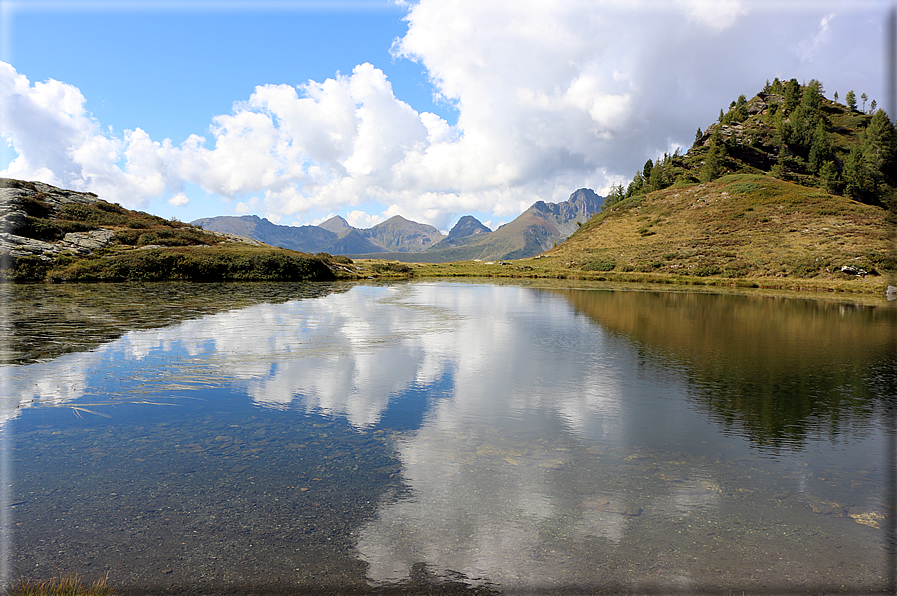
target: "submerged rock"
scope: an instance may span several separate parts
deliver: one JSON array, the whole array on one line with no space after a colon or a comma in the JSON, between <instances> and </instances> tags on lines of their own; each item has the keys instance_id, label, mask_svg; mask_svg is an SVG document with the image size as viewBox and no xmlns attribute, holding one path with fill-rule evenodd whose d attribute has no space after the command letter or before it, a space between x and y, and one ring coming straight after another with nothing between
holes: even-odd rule
<instances>
[{"instance_id":1,"label":"submerged rock","mask_svg":"<svg viewBox=\"0 0 897 596\"><path fill-rule=\"evenodd\" d=\"M886 517L884 514L874 511L870 511L854 510L852 507L848 512L848 516L858 523L878 529L882 529Z\"/></svg>"}]
</instances>

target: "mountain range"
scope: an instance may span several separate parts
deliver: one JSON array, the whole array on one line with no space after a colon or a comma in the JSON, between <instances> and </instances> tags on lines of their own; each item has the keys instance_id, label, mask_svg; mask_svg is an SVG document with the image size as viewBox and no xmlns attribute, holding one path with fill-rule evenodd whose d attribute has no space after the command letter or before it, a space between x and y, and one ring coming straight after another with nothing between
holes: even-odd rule
<instances>
[{"instance_id":1,"label":"mountain range","mask_svg":"<svg viewBox=\"0 0 897 596\"><path fill-rule=\"evenodd\" d=\"M513 221L492 231L471 215L463 216L446 236L432 226L395 216L368 229L355 228L340 216L335 216L319 225L293 226L278 225L254 215L203 218L190 222L207 230L243 236L276 246L311 253L320 252L357 257L384 258L408 262L442 262L477 259L484 260L518 259L537 255L569 237L579 226L600 210L604 199L589 189L582 188L572 193L567 201L559 203L536 202Z\"/></svg>"}]
</instances>

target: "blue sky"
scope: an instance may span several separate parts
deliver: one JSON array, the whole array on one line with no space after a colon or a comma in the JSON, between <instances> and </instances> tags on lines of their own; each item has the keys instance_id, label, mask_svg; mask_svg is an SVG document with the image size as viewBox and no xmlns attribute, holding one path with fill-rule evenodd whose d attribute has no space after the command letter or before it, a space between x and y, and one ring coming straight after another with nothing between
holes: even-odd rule
<instances>
[{"instance_id":1,"label":"blue sky","mask_svg":"<svg viewBox=\"0 0 897 596\"><path fill-rule=\"evenodd\" d=\"M771 2L752 0L607 1L389 0L234 2L0 0L0 131L5 141L0 175L36 180L93 193L127 206L186 221L215 215L256 214L282 224L318 223L337 213L363 228L397 214L447 230L461 215L472 214L493 227L512 219L535 200L560 201L582 186L604 193L612 182L627 181L646 159L689 145L698 126L704 128L739 94L753 95L772 77L822 80L828 93L865 92L883 106L883 22L891 2Z\"/></svg>"}]
</instances>

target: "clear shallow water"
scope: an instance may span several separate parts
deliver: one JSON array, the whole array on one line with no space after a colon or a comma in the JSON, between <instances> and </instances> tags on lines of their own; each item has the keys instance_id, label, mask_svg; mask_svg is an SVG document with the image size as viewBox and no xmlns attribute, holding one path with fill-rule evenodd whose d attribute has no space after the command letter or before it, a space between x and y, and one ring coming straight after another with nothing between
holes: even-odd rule
<instances>
[{"instance_id":1,"label":"clear shallow water","mask_svg":"<svg viewBox=\"0 0 897 596\"><path fill-rule=\"evenodd\" d=\"M12 468L10 568L14 577L51 577L57 569L93 578L108 571L111 584L137 592L158 589L207 593L285 590L491 589L511 592L626 591L873 592L888 586L887 414L893 387L894 308L746 296L564 289L469 283L417 283L378 286L312 285L173 285L60 289L50 302L24 287L7 302L16 337L6 348L3 413ZM54 329L32 316L36 308L53 314Z\"/></svg>"}]
</instances>

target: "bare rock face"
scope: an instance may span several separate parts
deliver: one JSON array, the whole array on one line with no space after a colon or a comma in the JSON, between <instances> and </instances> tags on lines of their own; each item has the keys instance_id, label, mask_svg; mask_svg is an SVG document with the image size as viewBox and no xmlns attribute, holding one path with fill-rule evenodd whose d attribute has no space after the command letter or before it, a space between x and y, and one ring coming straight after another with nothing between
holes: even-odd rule
<instances>
[{"instance_id":1,"label":"bare rock face","mask_svg":"<svg viewBox=\"0 0 897 596\"><path fill-rule=\"evenodd\" d=\"M115 234L112 230L102 229L85 232L75 232L67 233L61 243L64 247L80 254L89 254L94 250L104 248L109 245L114 241Z\"/></svg>"},{"instance_id":2,"label":"bare rock face","mask_svg":"<svg viewBox=\"0 0 897 596\"><path fill-rule=\"evenodd\" d=\"M23 200L30 197L38 200L47 206L48 214L56 211L64 205L72 203L91 204L101 200L94 194L61 189L41 182L32 182L0 178L0 256L10 256L14 258L29 256L36 256L44 260L53 260L63 251L69 251L81 255L87 255L112 243L114 239L114 231L103 229L66 234L63 240L56 242L47 242L14 234L13 231L22 228L27 221L28 214L22 206Z\"/></svg>"},{"instance_id":3,"label":"bare rock face","mask_svg":"<svg viewBox=\"0 0 897 596\"><path fill-rule=\"evenodd\" d=\"M96 203L100 200L96 194L61 189L41 182L30 182L4 178L0 178L0 218L4 217L7 213L16 211L22 198L32 196L50 205L53 210L59 209L62 205L71 203L86 204Z\"/></svg>"},{"instance_id":4,"label":"bare rock face","mask_svg":"<svg viewBox=\"0 0 897 596\"><path fill-rule=\"evenodd\" d=\"M54 243L50 243L11 234L5 232L0 234L0 256L9 256L16 258L32 256L36 256L44 260L52 260L60 253L62 248L60 244Z\"/></svg>"}]
</instances>

